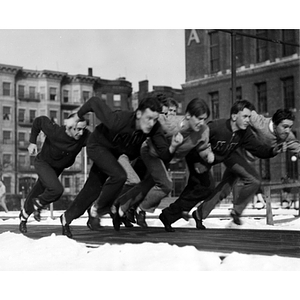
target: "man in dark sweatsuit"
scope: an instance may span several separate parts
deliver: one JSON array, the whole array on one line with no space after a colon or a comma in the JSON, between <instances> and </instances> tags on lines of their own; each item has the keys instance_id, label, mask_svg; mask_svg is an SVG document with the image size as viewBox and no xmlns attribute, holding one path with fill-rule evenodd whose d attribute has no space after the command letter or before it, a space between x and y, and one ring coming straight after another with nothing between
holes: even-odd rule
<instances>
[{"instance_id":1,"label":"man in dark sweatsuit","mask_svg":"<svg viewBox=\"0 0 300 300\"><path fill-rule=\"evenodd\" d=\"M20 223L19 230L23 233L27 233L27 228L26 224L29 216L34 212L34 218L39 222L41 218L40 215L41 209L45 206L58 200L63 193L63 187L58 178L65 168L72 166L78 154L86 144L90 133L86 128L87 124L86 120L82 118L74 125L67 125L61 126L51 121L47 116L40 116L35 119L32 125L30 137L30 143L28 150L30 155L36 155L34 163L35 169L38 175L38 179L24 202L24 207L20 213ZM46 137L41 150L37 155L37 138L42 130ZM69 122L67 118L66 123Z\"/></svg>"},{"instance_id":2,"label":"man in dark sweatsuit","mask_svg":"<svg viewBox=\"0 0 300 300\"><path fill-rule=\"evenodd\" d=\"M100 216L110 212L111 206L120 193L127 178L126 172L118 162L118 157L123 154L127 155L130 161L140 156L140 149L143 142L150 137L155 146L160 157L165 160L170 160L177 147L182 141L181 137L174 136L170 145L165 136L158 119L161 109L161 105L156 97L148 97L142 100L135 112L127 111L112 111L101 98L93 97L84 103L77 113L79 118L89 112L94 112L96 116L101 122L95 129L88 140L87 149L87 153L90 159L94 162L92 166L87 180L84 186L71 205L61 217L62 229L63 234L72 237L72 235L69 225L73 220L81 216L96 199L97 214ZM100 222L99 218L89 213L88 227L92 230L101 230Z\"/></svg>"},{"instance_id":3,"label":"man in dark sweatsuit","mask_svg":"<svg viewBox=\"0 0 300 300\"><path fill-rule=\"evenodd\" d=\"M219 186L215 189L212 175L210 170L213 165L223 163L230 170L239 174L244 186L239 194L233 209L231 215L235 223L239 223L239 217L247 204L259 188L261 183L260 178L255 169L247 163L247 161L235 151L240 147L244 148L254 155L260 158L268 158L277 155L277 149L268 147L260 143L253 134L249 126L251 111L255 108L252 104L245 100L241 100L234 103L231 109L231 119L221 119L209 122L210 135L209 139L215 159L212 164L207 164L197 152L193 150L186 156L186 160L189 171L189 177L187 185L177 200L168 207L164 209L159 217L165 227L166 231L172 232L176 230L170 225L182 217L184 212L188 212L195 206L202 201L207 204L211 198L223 188ZM198 229L203 229L201 211L194 211L193 214Z\"/></svg>"}]
</instances>

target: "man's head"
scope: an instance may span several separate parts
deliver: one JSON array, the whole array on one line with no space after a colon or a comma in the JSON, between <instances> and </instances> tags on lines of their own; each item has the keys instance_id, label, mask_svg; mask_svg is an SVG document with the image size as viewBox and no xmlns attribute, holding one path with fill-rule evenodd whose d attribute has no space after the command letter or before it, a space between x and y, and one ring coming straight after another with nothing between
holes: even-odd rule
<instances>
[{"instance_id":1,"label":"man's head","mask_svg":"<svg viewBox=\"0 0 300 300\"><path fill-rule=\"evenodd\" d=\"M230 114L231 116L231 123L233 131L241 130L245 130L249 125L250 121L251 111L255 109L254 105L250 102L246 100L239 100L235 102L231 108Z\"/></svg>"},{"instance_id":2,"label":"man's head","mask_svg":"<svg viewBox=\"0 0 300 300\"><path fill-rule=\"evenodd\" d=\"M72 126L66 126L66 133L71 137L76 140L79 140L81 136L82 136L87 125L87 123L86 119L82 118L80 118L77 123L70 125ZM70 119L75 118L73 117L77 114L75 113L73 113L68 116L67 120Z\"/></svg>"},{"instance_id":3,"label":"man's head","mask_svg":"<svg viewBox=\"0 0 300 300\"><path fill-rule=\"evenodd\" d=\"M200 130L202 125L204 124L206 119L210 116L210 111L208 106L204 100L197 98L193 98L188 104L186 108L185 117L188 121L189 123L189 127L194 131L198 131Z\"/></svg>"},{"instance_id":4,"label":"man's head","mask_svg":"<svg viewBox=\"0 0 300 300\"><path fill-rule=\"evenodd\" d=\"M295 117L291 111L287 109L278 109L273 116L272 119L274 126L274 131L276 135L281 141L285 141L292 129L292 127L294 123Z\"/></svg>"},{"instance_id":5,"label":"man's head","mask_svg":"<svg viewBox=\"0 0 300 300\"><path fill-rule=\"evenodd\" d=\"M158 120L159 115L161 112L161 104L157 98L153 96L148 96L141 101L136 111L136 127L144 132L144 133L149 134L152 129L157 122Z\"/></svg>"},{"instance_id":6,"label":"man's head","mask_svg":"<svg viewBox=\"0 0 300 300\"><path fill-rule=\"evenodd\" d=\"M162 113L163 113L167 116L173 116L177 114L177 110L179 105L178 104L176 100L170 97L168 97L161 100L160 100L162 104Z\"/></svg>"}]
</instances>

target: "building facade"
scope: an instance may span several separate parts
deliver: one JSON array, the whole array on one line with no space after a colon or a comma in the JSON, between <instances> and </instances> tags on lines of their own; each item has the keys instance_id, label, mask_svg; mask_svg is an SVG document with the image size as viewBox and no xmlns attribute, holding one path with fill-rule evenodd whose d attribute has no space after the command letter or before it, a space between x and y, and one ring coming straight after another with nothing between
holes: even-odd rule
<instances>
[{"instance_id":1,"label":"building facade","mask_svg":"<svg viewBox=\"0 0 300 300\"><path fill-rule=\"evenodd\" d=\"M296 118L293 129L296 136L300 139L300 82L299 72L300 68L299 51L299 30L290 29L286 30L209 30L191 29L185 31L186 78L186 82L182 85L185 97L185 104L194 97L200 97L207 102L211 110L211 119L229 118L230 108L234 100L243 99L251 101L255 105L257 112L270 118L278 108L287 108L294 112ZM257 160L256 167L265 181L280 182L281 178L286 175L293 180L299 180L299 160L293 162L291 155L287 153L268 160ZM222 165L214 166L214 175L217 181L220 180L223 169ZM235 99L232 95L232 87L235 87ZM232 70L232 61L235 66Z\"/></svg>"},{"instance_id":2,"label":"building facade","mask_svg":"<svg viewBox=\"0 0 300 300\"><path fill-rule=\"evenodd\" d=\"M59 125L63 124L64 119L72 112L80 107L86 100L95 95L104 100L113 109L132 110L131 101L132 85L124 78L119 78L115 80L107 80L93 75L90 67L87 75L71 75L67 73L48 70L37 71L24 69L18 66L0 64L0 157L0 173L5 183L8 194L27 194L30 188L37 178L33 164L34 156L29 156L27 150L32 123L36 116L45 115L49 117ZM91 164L84 151L77 156L75 163L61 174L61 180L65 188L65 194L76 195L83 186ZM93 114L88 114L90 131L99 122ZM38 147L41 148L44 138L42 132L38 139Z\"/></svg>"}]
</instances>

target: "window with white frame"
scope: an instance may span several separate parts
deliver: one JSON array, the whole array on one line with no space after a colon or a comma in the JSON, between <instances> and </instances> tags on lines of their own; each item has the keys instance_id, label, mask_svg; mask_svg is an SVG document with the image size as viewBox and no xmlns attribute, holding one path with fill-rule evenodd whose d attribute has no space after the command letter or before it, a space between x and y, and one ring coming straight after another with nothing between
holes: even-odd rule
<instances>
[{"instance_id":1,"label":"window with white frame","mask_svg":"<svg viewBox=\"0 0 300 300\"><path fill-rule=\"evenodd\" d=\"M57 123L58 122L57 117L57 111L51 110L50 110L49 114L50 112L50 118L52 122Z\"/></svg>"},{"instance_id":2,"label":"window with white frame","mask_svg":"<svg viewBox=\"0 0 300 300\"><path fill-rule=\"evenodd\" d=\"M18 112L18 121L22 123L26 122L25 121L25 109L19 109Z\"/></svg>"},{"instance_id":3,"label":"window with white frame","mask_svg":"<svg viewBox=\"0 0 300 300\"><path fill-rule=\"evenodd\" d=\"M18 85L18 97L22 99L25 98L25 86L23 85Z\"/></svg>"},{"instance_id":4,"label":"window with white frame","mask_svg":"<svg viewBox=\"0 0 300 300\"><path fill-rule=\"evenodd\" d=\"M52 101L56 101L57 95L57 89L54 87L50 87L50 100Z\"/></svg>"},{"instance_id":5,"label":"window with white frame","mask_svg":"<svg viewBox=\"0 0 300 300\"><path fill-rule=\"evenodd\" d=\"M30 123L34 123L33 122L36 117L36 111L34 110L30 110L29 113L29 119Z\"/></svg>"},{"instance_id":6,"label":"window with white frame","mask_svg":"<svg viewBox=\"0 0 300 300\"><path fill-rule=\"evenodd\" d=\"M11 137L12 135L11 131L5 130L3 130L3 144L10 144L12 141Z\"/></svg>"},{"instance_id":7,"label":"window with white frame","mask_svg":"<svg viewBox=\"0 0 300 300\"><path fill-rule=\"evenodd\" d=\"M63 90L63 101L64 103L68 103L69 101L69 91L67 90Z\"/></svg>"},{"instance_id":8,"label":"window with white frame","mask_svg":"<svg viewBox=\"0 0 300 300\"><path fill-rule=\"evenodd\" d=\"M90 97L90 92L88 91L83 91L83 101L86 102Z\"/></svg>"},{"instance_id":9,"label":"window with white frame","mask_svg":"<svg viewBox=\"0 0 300 300\"><path fill-rule=\"evenodd\" d=\"M10 154L4 153L3 156L3 169L8 169L12 167L12 155Z\"/></svg>"},{"instance_id":10,"label":"window with white frame","mask_svg":"<svg viewBox=\"0 0 300 300\"><path fill-rule=\"evenodd\" d=\"M3 120L7 120L7 121L11 120L11 107L7 106L3 106Z\"/></svg>"},{"instance_id":11,"label":"window with white frame","mask_svg":"<svg viewBox=\"0 0 300 300\"><path fill-rule=\"evenodd\" d=\"M7 82L3 82L3 96L10 96L11 94L11 83Z\"/></svg>"},{"instance_id":12,"label":"window with white frame","mask_svg":"<svg viewBox=\"0 0 300 300\"><path fill-rule=\"evenodd\" d=\"M115 108L120 108L121 106L121 95L119 94L114 94L113 97L113 104Z\"/></svg>"}]
</instances>

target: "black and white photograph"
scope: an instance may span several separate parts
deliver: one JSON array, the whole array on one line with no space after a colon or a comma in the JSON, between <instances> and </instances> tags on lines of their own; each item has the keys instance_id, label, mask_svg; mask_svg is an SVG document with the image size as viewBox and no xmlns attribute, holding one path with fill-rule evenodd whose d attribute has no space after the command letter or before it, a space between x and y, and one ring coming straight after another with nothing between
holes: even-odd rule
<instances>
[{"instance_id":1,"label":"black and white photograph","mask_svg":"<svg viewBox=\"0 0 300 300\"><path fill-rule=\"evenodd\" d=\"M64 276L69 279L98 271L109 282L108 289L124 289L125 299L147 294L146 298L155 298L155 292L147 293L149 282L168 298L187 297L188 290L173 286L168 297L168 286L179 284L191 288L204 278L211 284L230 274L218 285L223 289L228 288L226 298L238 297L247 298L247 288L237 294L232 294L235 287L231 282L237 275L239 287L245 283L236 272L252 272L244 280L249 285L256 285L270 275L273 283L297 287L297 275L300 267L300 26L295 22L243 23L243 17L231 12L226 18L223 9L236 7L236 1L220 4L217 16L222 16L221 22L211 19L197 20L201 6L199 2L191 1L161 5L155 1L141 9L139 2L116 3L98 6L92 1L72 3L78 8L69 19L63 19L72 11L54 1L49 9L32 12L14 24L12 3L7 9L12 12L0 26L0 270L21 280L20 274L37 274L32 278L51 291L51 273L56 274L61 287ZM84 278L85 285L93 289L97 283L96 278ZM213 18L215 6L210 5L204 8ZM133 280L142 289L135 294ZM220 296L212 284L212 297ZM281 274L288 275L288 280L281 283ZM81 19L77 16L89 12L89 17ZM287 296L286 291L281 290L276 295ZM42 23L43 15L52 22ZM46 272L45 281L38 277ZM255 12L248 10L255 21ZM17 15L25 4L21 2ZM41 298L47 291L38 292ZM29 5L40 5L36 0Z\"/></svg>"}]
</instances>

